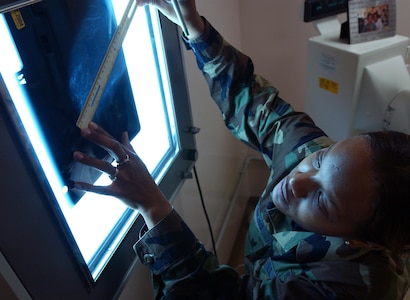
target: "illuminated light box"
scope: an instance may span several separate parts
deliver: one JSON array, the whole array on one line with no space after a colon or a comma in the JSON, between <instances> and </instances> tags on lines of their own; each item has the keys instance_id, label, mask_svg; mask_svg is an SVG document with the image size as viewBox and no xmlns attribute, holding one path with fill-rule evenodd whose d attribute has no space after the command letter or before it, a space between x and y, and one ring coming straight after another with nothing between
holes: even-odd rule
<instances>
[{"instance_id":1,"label":"illuminated light box","mask_svg":"<svg viewBox=\"0 0 410 300\"><path fill-rule=\"evenodd\" d=\"M30 104L43 131L63 181L69 188L71 181L81 181L94 182L100 176L100 172L73 161L72 156L73 151L78 150L103 159L107 153L99 147L81 138L79 130L75 124L117 24L110 1L47 1L5 15L9 29L18 50L23 67L17 74L22 87L30 100ZM126 129L132 139L141 130L124 56L121 51L95 116L94 120L118 139ZM75 204L83 196L82 192L69 189L70 199Z\"/></svg>"},{"instance_id":2,"label":"illuminated light box","mask_svg":"<svg viewBox=\"0 0 410 300\"><path fill-rule=\"evenodd\" d=\"M18 213L15 217L14 201L6 200L14 197L13 192L6 191L4 205L12 216L2 228L24 228L24 232L30 231L29 237L50 236L54 227L61 230L64 243L60 244L60 237L46 240L52 247L43 247L42 243L32 243L45 258L35 258L23 263L26 256L12 250L25 248L9 242L2 251L7 254L11 265L32 265L38 262L42 267L32 267L31 270L56 268L48 257L59 256L55 260L68 264L73 261L88 284L94 290L89 296L100 300L105 288L110 287L110 293L116 289L135 258L132 245L136 240L142 224L138 211L131 209L116 198L69 189L71 180L80 180L100 185L111 185L108 175L72 161L72 151L80 150L104 159L110 159L103 150L81 138L76 122L110 40L129 0L45 0L0 15L0 94L1 116L5 118L9 133L20 141L15 152L30 172L32 179L41 192L40 200L32 200L34 192L29 190L20 199ZM138 8L123 44L123 50L118 59L94 120L117 138L126 129L129 133L132 145L165 196L171 201L178 191L195 163L195 155L186 155L196 151L191 112L182 60L179 32L177 26L162 18L154 8ZM45 211L41 221L35 224L41 226L46 218L52 220L53 228L40 228L25 225L33 217L20 218L26 201ZM26 267L15 271L24 283L33 281L33 275ZM55 283L52 271L46 271L52 277L42 280L59 294L65 288ZM30 292L44 299L43 291L51 291L40 285L28 288ZM88 295L90 291L67 285L66 294L72 293L77 296L80 290ZM71 282L76 273L67 272L59 275L68 277L65 282ZM76 259L63 258L63 253L67 248ZM0 177L4 182L16 180L3 173ZM22 177L27 176L25 171L13 170ZM97 281L104 282L96 286Z\"/></svg>"}]
</instances>

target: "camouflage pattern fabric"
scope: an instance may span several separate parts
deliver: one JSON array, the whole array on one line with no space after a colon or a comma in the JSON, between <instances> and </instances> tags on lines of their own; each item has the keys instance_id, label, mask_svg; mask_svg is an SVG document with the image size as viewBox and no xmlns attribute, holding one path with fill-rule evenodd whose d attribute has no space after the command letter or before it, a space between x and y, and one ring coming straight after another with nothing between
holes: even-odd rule
<instances>
[{"instance_id":1,"label":"camouflage pattern fabric","mask_svg":"<svg viewBox=\"0 0 410 300\"><path fill-rule=\"evenodd\" d=\"M134 247L141 261L152 270L156 299L401 299L409 286L409 257L393 257L389 251L371 251L349 247L342 238L320 235L306 231L276 209L272 202L271 194L273 187L297 165L306 156L333 143L313 122L306 114L295 112L290 105L279 97L278 90L263 78L254 74L253 61L226 42L205 19L206 29L202 36L193 41L185 41L196 56L198 64L208 83L212 97L220 109L227 128L240 140L263 154L270 171L270 176L267 186L256 207L246 240L245 257L246 275L240 277L231 267L218 264L214 255L203 247L177 213L173 211L150 231L144 233Z\"/></svg>"}]
</instances>

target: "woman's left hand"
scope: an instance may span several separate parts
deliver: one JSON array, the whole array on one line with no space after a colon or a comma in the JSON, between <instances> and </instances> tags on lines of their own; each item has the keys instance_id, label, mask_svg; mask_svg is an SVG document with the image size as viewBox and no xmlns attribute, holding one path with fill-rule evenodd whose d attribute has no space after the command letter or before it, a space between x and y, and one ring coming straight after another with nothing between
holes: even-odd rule
<instances>
[{"instance_id":1,"label":"woman's left hand","mask_svg":"<svg viewBox=\"0 0 410 300\"><path fill-rule=\"evenodd\" d=\"M73 156L76 161L98 169L108 174L113 181L111 185L105 186L96 186L88 183L80 182L75 182L74 187L80 189L100 194L113 196L119 199L132 208L137 209L143 216L149 228L153 226L168 214L172 208L168 201L161 192L142 161L135 152L130 143L127 132L122 133L121 143L92 121L87 128L82 129L81 133L83 137L105 149L117 162L116 168L110 163L87 155L78 151L74 152Z\"/></svg>"}]
</instances>

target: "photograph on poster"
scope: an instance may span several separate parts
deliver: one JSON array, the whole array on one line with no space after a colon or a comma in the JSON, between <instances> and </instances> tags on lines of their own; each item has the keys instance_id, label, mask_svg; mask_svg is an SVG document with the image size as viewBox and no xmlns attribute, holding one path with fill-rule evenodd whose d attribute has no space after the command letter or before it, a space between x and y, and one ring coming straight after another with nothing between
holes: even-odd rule
<instances>
[{"instance_id":1,"label":"photograph on poster","mask_svg":"<svg viewBox=\"0 0 410 300\"><path fill-rule=\"evenodd\" d=\"M350 0L348 6L348 10L350 37L350 43L352 44L370 41L384 38L396 35L396 0Z\"/></svg>"}]
</instances>

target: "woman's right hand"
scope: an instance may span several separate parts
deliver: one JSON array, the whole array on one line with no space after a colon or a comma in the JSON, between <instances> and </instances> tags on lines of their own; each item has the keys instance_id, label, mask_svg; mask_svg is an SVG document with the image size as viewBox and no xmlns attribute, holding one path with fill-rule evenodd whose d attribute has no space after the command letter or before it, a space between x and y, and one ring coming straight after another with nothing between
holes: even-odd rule
<instances>
[{"instance_id":1,"label":"woman's right hand","mask_svg":"<svg viewBox=\"0 0 410 300\"><path fill-rule=\"evenodd\" d=\"M188 30L188 38L192 39L198 36L202 33L204 28L204 24L202 19L196 8L195 0L177 0L180 8L181 13L181 17L183 18ZM181 26L180 22L175 12L174 7L171 0L138 0L138 6L150 5L154 6L166 16L169 20L178 25Z\"/></svg>"},{"instance_id":2,"label":"woman's right hand","mask_svg":"<svg viewBox=\"0 0 410 300\"><path fill-rule=\"evenodd\" d=\"M168 214L172 208L168 201L162 193L151 176L145 165L132 148L126 132L122 134L121 142L117 140L102 128L95 123L91 122L88 127L81 130L81 135L86 139L100 146L104 149L116 160L118 165L116 167L104 160L101 160L78 151L74 152L73 156L76 161L107 173L113 181L109 186L100 186L85 182L74 182L75 188L100 194L113 196L119 199L131 208L136 209L141 213L148 227L151 228Z\"/></svg>"}]
</instances>

